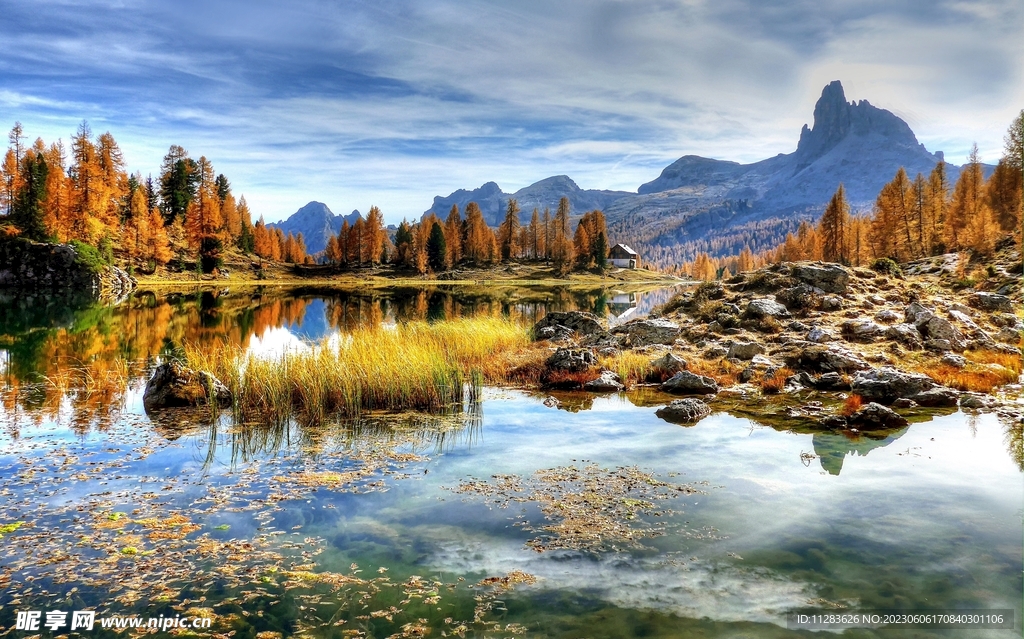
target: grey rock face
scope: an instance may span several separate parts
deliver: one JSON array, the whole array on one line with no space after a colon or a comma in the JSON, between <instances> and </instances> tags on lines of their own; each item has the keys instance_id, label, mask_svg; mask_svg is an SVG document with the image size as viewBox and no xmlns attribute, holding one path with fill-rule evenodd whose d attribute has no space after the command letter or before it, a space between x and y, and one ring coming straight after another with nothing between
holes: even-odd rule
<instances>
[{"instance_id":1,"label":"grey rock face","mask_svg":"<svg viewBox=\"0 0 1024 639\"><path fill-rule=\"evenodd\" d=\"M842 267L836 264L825 264L823 265L798 265L794 266L791 273L793 277L807 284L827 293L845 294L849 280L849 273Z\"/></svg>"},{"instance_id":2,"label":"grey rock face","mask_svg":"<svg viewBox=\"0 0 1024 639\"><path fill-rule=\"evenodd\" d=\"M969 296L968 303L971 307L987 311L997 311L1012 312L1014 308L1012 300L1008 296L985 292L978 292Z\"/></svg>"},{"instance_id":3,"label":"grey rock face","mask_svg":"<svg viewBox=\"0 0 1024 639\"><path fill-rule=\"evenodd\" d=\"M564 327L582 336L601 334L606 332L600 319L595 314L578 311L570 311L568 312L555 312L549 313L534 325L534 336L538 335L540 330L551 327Z\"/></svg>"},{"instance_id":4,"label":"grey rock face","mask_svg":"<svg viewBox=\"0 0 1024 639\"><path fill-rule=\"evenodd\" d=\"M611 371L603 371L598 378L585 383L583 387L585 391L598 392L614 392L623 390L624 386L620 383L619 376Z\"/></svg>"},{"instance_id":5,"label":"grey rock face","mask_svg":"<svg viewBox=\"0 0 1024 639\"><path fill-rule=\"evenodd\" d=\"M830 331L819 327L815 327L810 330L807 335L807 340L816 343L824 343L834 341L838 338L836 335Z\"/></svg>"},{"instance_id":6,"label":"grey rock face","mask_svg":"<svg viewBox=\"0 0 1024 639\"><path fill-rule=\"evenodd\" d=\"M712 378L698 375L687 371L679 371L668 380L661 385L661 390L671 393L678 394L716 394L719 390L718 384Z\"/></svg>"},{"instance_id":7,"label":"grey rock face","mask_svg":"<svg viewBox=\"0 0 1024 639\"><path fill-rule=\"evenodd\" d=\"M665 374L671 375L686 368L687 362L673 353L669 352L651 362L651 366L654 371Z\"/></svg>"},{"instance_id":8,"label":"grey rock face","mask_svg":"<svg viewBox=\"0 0 1024 639\"><path fill-rule=\"evenodd\" d=\"M230 392L225 385L208 372L194 370L184 366L178 362L174 361L159 365L147 383L143 398L144 408L149 411L172 407L191 407L205 405L211 403L221 407L229 406L232 400Z\"/></svg>"},{"instance_id":9,"label":"grey rock face","mask_svg":"<svg viewBox=\"0 0 1024 639\"><path fill-rule=\"evenodd\" d=\"M757 298L750 301L743 313L743 317L749 319L760 319L768 317L778 318L789 317L790 313L785 306L771 298Z\"/></svg>"},{"instance_id":10,"label":"grey rock face","mask_svg":"<svg viewBox=\"0 0 1024 639\"><path fill-rule=\"evenodd\" d=\"M958 398L956 391L941 386L929 377L922 374L904 372L891 368L882 368L859 372L853 378L851 386L853 392L867 399L889 404L900 398L910 399L923 406L944 406L955 405Z\"/></svg>"},{"instance_id":11,"label":"grey rock face","mask_svg":"<svg viewBox=\"0 0 1024 639\"><path fill-rule=\"evenodd\" d=\"M656 415L664 420L675 423L695 423L709 415L711 411L709 406L704 402L698 399L692 398L686 398L672 401L669 405L657 410Z\"/></svg>"},{"instance_id":12,"label":"grey rock face","mask_svg":"<svg viewBox=\"0 0 1024 639\"><path fill-rule=\"evenodd\" d=\"M767 351L762 345L755 342L736 342L731 345L726 356L729 358L734 358L742 360L750 360L757 355L762 355Z\"/></svg>"},{"instance_id":13,"label":"grey rock face","mask_svg":"<svg viewBox=\"0 0 1024 639\"><path fill-rule=\"evenodd\" d=\"M886 331L886 337L914 350L921 350L923 345L920 333L913 324L899 324L889 327Z\"/></svg>"},{"instance_id":14,"label":"grey rock face","mask_svg":"<svg viewBox=\"0 0 1024 639\"><path fill-rule=\"evenodd\" d=\"M963 356L951 353L946 353L941 359L941 363L958 368L964 368L967 364L967 360Z\"/></svg>"},{"instance_id":15,"label":"grey rock face","mask_svg":"<svg viewBox=\"0 0 1024 639\"><path fill-rule=\"evenodd\" d=\"M644 346L656 344L672 344L681 332L679 325L671 321L663 319L640 319L615 327L611 332L616 335L623 335L627 344L631 346Z\"/></svg>"},{"instance_id":16,"label":"grey rock face","mask_svg":"<svg viewBox=\"0 0 1024 639\"><path fill-rule=\"evenodd\" d=\"M560 370L572 372L581 372L585 371L596 364L596 359L593 354L589 349L578 349L559 347L546 361L547 368L554 370Z\"/></svg>"},{"instance_id":17,"label":"grey rock face","mask_svg":"<svg viewBox=\"0 0 1024 639\"><path fill-rule=\"evenodd\" d=\"M885 324L892 324L900 321L902 318L897 312L890 309L885 309L875 314L875 320Z\"/></svg>"}]
</instances>

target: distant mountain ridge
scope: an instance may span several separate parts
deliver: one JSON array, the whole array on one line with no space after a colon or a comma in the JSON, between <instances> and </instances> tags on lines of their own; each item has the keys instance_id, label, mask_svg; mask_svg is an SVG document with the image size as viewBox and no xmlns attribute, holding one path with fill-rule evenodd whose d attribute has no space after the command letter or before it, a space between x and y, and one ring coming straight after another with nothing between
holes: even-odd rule
<instances>
[{"instance_id":1,"label":"distant mountain ridge","mask_svg":"<svg viewBox=\"0 0 1024 639\"><path fill-rule=\"evenodd\" d=\"M302 233L308 254L313 254L323 251L330 236L335 235L339 232L346 220L351 225L363 217L357 209L346 216L334 214L327 205L321 202L311 201L283 221L274 223L267 223L268 227L279 228L286 234L291 233L295 235Z\"/></svg>"},{"instance_id":2,"label":"distant mountain ridge","mask_svg":"<svg viewBox=\"0 0 1024 639\"><path fill-rule=\"evenodd\" d=\"M508 197L516 197L526 220L534 207L555 209L561 196L569 197L575 217L597 207L605 212L612 241L623 241L646 253L677 261L700 250L719 255L739 252L747 244L755 251L773 246L787 231L795 229L800 220L817 218L841 182L854 211L869 210L883 185L891 180L901 165L912 178L919 172L927 176L943 158L942 152L931 153L919 142L908 124L890 111L873 106L866 100L847 102L841 82L834 81L825 86L814 108L812 126L803 125L795 151L746 165L687 154L666 167L657 178L639 186L637 193L615 191L581 190L568 176L554 176L511 194L504 194L493 181L471 191L459 190L446 197L435 197L431 210L443 218L454 202L464 211L465 203L477 201L491 225L501 222ZM959 175L960 167L946 164L947 175L951 186Z\"/></svg>"},{"instance_id":3,"label":"distant mountain ridge","mask_svg":"<svg viewBox=\"0 0 1024 639\"><path fill-rule=\"evenodd\" d=\"M504 218L508 201L512 198L516 199L521 210L519 219L527 224L535 207L541 212L548 207L553 215L562 196L568 197L573 211L578 214L597 209L604 209L619 200L634 194L621 191L593 190L582 190L569 176L559 175L550 177L530 185L510 194L503 192L495 182L488 182L476 189L470 190L460 189L446 197L436 196L430 209L424 212L424 216L434 213L442 219L447 217L453 204L457 204L463 214L468 202L477 202L485 219L492 226L498 226Z\"/></svg>"}]
</instances>

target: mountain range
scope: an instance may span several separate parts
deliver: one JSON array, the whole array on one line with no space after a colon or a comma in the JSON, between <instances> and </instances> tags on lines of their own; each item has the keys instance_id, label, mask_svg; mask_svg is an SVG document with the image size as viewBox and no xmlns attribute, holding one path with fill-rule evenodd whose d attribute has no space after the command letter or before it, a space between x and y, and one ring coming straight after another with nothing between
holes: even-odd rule
<instances>
[{"instance_id":1,"label":"mountain range","mask_svg":"<svg viewBox=\"0 0 1024 639\"><path fill-rule=\"evenodd\" d=\"M477 201L490 225L501 222L509 198L517 198L524 224L534 208L555 210L561 196L569 197L574 216L596 208L604 211L612 238L646 250L657 262L658 254L673 261L692 257L698 249L719 255L737 253L746 245L756 251L776 245L788 231L795 230L801 220L817 218L840 183L844 184L853 211L869 210L882 186L903 166L911 177L920 172L927 176L943 158L942 152L931 153L919 142L908 124L890 111L873 106L868 101L848 102L840 81L828 83L814 107L812 126L803 125L795 151L749 164L685 155L666 167L657 178L639 186L636 193L580 189L568 176L553 176L507 195L493 181L473 190L459 190L446 197L437 196L425 215L432 212L443 218L454 203L464 210L469 201ZM946 165L950 185L957 179L961 167Z\"/></svg>"},{"instance_id":2,"label":"mountain range","mask_svg":"<svg viewBox=\"0 0 1024 639\"><path fill-rule=\"evenodd\" d=\"M338 233L346 220L351 225L363 217L357 209L345 216L333 213L327 205L321 202L311 201L283 221L266 224L270 228L279 228L286 234L291 233L295 235L302 234L305 242L307 253L312 254L323 251L326 246L329 237Z\"/></svg>"}]
</instances>

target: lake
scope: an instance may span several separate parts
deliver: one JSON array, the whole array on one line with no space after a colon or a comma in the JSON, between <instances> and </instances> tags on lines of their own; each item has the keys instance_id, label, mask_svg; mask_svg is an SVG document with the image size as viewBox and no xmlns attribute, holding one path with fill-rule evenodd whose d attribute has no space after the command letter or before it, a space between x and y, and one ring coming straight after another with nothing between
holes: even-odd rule
<instances>
[{"instance_id":1,"label":"lake","mask_svg":"<svg viewBox=\"0 0 1024 639\"><path fill-rule=\"evenodd\" d=\"M830 635L786 627L789 614L881 610L1009 609L1014 617L1012 630L916 629L896 626L845 631L848 637L1020 637L1022 576L1022 441L1020 424L1003 423L994 415L919 411L907 428L867 438L823 431L788 408L813 399L813 394L752 405L741 400L691 427L669 424L653 414L672 398L648 389L601 395L486 388L482 397L441 414L375 414L328 426L245 423L206 409L145 414L141 398L149 369L187 344L227 342L272 355L297 344L370 324L500 313L530 324L552 310L588 309L617 322L646 313L672 291L413 288L361 291L265 289L142 293L114 308L76 300L5 300L0 329L0 370L5 378L0 435L0 626L14 627L17 612L91 610L98 616L203 617L220 636L416 637L805 637Z\"/></svg>"}]
</instances>

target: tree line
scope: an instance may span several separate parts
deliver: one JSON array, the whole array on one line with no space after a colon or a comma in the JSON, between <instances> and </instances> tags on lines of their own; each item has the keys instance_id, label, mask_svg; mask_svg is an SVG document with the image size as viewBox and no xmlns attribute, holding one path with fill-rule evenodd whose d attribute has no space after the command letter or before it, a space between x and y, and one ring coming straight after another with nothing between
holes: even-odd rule
<instances>
[{"instance_id":1,"label":"tree line","mask_svg":"<svg viewBox=\"0 0 1024 639\"><path fill-rule=\"evenodd\" d=\"M483 266L518 260L543 260L551 263L557 273L564 274L575 269L606 269L608 250L607 230L603 212L596 210L585 213L572 231L570 222L571 208L568 198L562 197L554 215L547 208L542 214L534 208L529 225L520 223L520 208L516 199L509 200L503 221L496 230L488 226L477 203L471 202L466 205L464 218L458 206L454 204L445 220L431 213L413 224L404 219L391 240L383 230L383 220L378 209L372 207L365 223L361 218L351 225L346 220L338 234L328 238L324 258L328 263L340 266L374 265L388 262L420 273L439 272L463 266Z\"/></svg>"},{"instance_id":2,"label":"tree line","mask_svg":"<svg viewBox=\"0 0 1024 639\"><path fill-rule=\"evenodd\" d=\"M871 212L865 215L851 215L844 187L841 183L816 225L804 220L795 232L789 232L776 247L755 254L747 247L738 255L718 259L702 252L693 259L666 270L700 279L710 280L784 261L820 260L858 266L886 257L900 263L954 251L970 251L979 256L990 256L1001 237L1022 234L1022 208L1024 204L1024 113L1023 109L1006 133L1004 155L986 181L975 144L955 184L950 185L944 162L940 161L928 175L918 174L912 180L902 167L880 191Z\"/></svg>"},{"instance_id":3,"label":"tree line","mask_svg":"<svg viewBox=\"0 0 1024 639\"><path fill-rule=\"evenodd\" d=\"M195 264L207 273L221 265L223 251L228 245L269 259L300 263L309 261L302 236L284 235L280 229L270 229L260 220L255 226L244 195L236 199L227 176L217 173L205 155L194 160L182 146L172 145L166 154L157 177L128 172L122 150L109 131L94 138L90 127L84 121L70 139L70 152L61 139L48 145L40 138L28 146L21 123L16 123L8 135L9 145L0 168L0 210L7 215L6 223L0 220L6 236L16 235L37 241L76 242L95 247L109 262L115 254L128 266L150 271L176 258L183 265Z\"/></svg>"}]
</instances>

